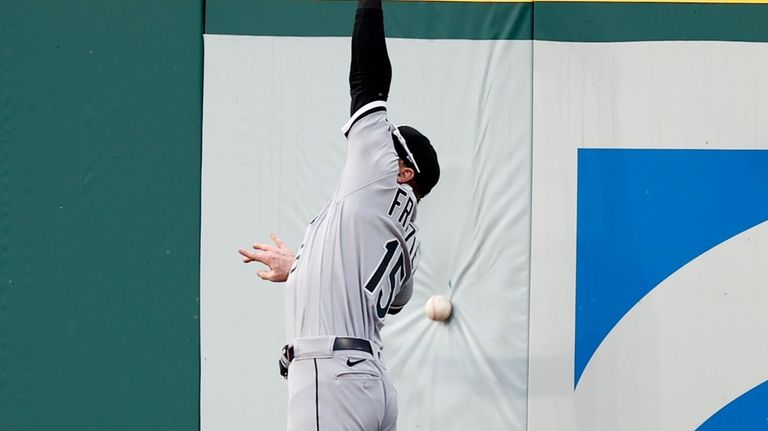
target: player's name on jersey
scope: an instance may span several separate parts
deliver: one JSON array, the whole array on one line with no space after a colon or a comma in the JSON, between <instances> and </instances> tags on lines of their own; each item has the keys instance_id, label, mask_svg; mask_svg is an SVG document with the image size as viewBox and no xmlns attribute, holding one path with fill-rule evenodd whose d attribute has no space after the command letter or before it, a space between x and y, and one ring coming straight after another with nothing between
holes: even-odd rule
<instances>
[{"instance_id":1,"label":"player's name on jersey","mask_svg":"<svg viewBox=\"0 0 768 431\"><path fill-rule=\"evenodd\" d=\"M411 221L413 209L414 209L415 203L411 197L409 197L407 191L400 187L399 187L396 192L388 211L388 216L395 218L401 226L406 227L406 224Z\"/></svg>"}]
</instances>

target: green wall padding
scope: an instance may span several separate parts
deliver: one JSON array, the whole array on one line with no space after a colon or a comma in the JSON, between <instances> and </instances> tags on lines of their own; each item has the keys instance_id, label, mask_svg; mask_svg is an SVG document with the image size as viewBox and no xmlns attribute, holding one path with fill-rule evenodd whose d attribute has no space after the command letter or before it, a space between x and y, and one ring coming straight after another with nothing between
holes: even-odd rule
<instances>
[{"instance_id":1,"label":"green wall padding","mask_svg":"<svg viewBox=\"0 0 768 431\"><path fill-rule=\"evenodd\" d=\"M430 39L477 39L540 40L590 42L676 40L768 41L768 4L709 4L590 2L490 3L468 2L387 2L385 8L387 12L386 29L388 37ZM216 34L289 36L350 36L356 2L350 0L207 0L205 33Z\"/></svg>"},{"instance_id":2,"label":"green wall padding","mask_svg":"<svg viewBox=\"0 0 768 431\"><path fill-rule=\"evenodd\" d=\"M199 215L202 65L202 0L97 0L69 2L34 0L3 0L0 4L0 256L0 429L9 431L40 430L196 430L199 422Z\"/></svg>"},{"instance_id":3,"label":"green wall padding","mask_svg":"<svg viewBox=\"0 0 768 431\"><path fill-rule=\"evenodd\" d=\"M768 4L712 4L666 3L542 2L535 4L534 25L535 39L572 42L604 42L690 40L741 41L763 42L768 41Z\"/></svg>"},{"instance_id":4,"label":"green wall padding","mask_svg":"<svg viewBox=\"0 0 768 431\"><path fill-rule=\"evenodd\" d=\"M530 40L532 36L532 3L412 2L386 2L385 7L386 12L385 29L388 37L428 39L508 40ZM206 34L266 35L275 36L351 36L357 1L283 0L208 0L206 7Z\"/></svg>"}]
</instances>

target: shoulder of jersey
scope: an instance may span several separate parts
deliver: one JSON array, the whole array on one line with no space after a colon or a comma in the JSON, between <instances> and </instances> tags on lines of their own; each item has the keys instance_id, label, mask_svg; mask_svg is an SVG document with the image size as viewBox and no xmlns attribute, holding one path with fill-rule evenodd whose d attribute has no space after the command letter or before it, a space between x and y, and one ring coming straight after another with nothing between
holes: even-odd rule
<instances>
[{"instance_id":1,"label":"shoulder of jersey","mask_svg":"<svg viewBox=\"0 0 768 431\"><path fill-rule=\"evenodd\" d=\"M365 117L375 112L386 111L386 102L382 101L376 101L368 103L359 109L352 115L347 123L342 127L342 131L347 137L353 126L359 121Z\"/></svg>"}]
</instances>

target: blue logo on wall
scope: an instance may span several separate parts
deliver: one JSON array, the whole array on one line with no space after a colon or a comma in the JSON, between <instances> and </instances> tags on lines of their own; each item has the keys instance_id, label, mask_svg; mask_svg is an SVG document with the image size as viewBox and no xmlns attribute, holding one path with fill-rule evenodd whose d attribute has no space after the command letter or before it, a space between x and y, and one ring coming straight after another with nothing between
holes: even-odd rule
<instances>
[{"instance_id":1,"label":"blue logo on wall","mask_svg":"<svg viewBox=\"0 0 768 431\"><path fill-rule=\"evenodd\" d=\"M578 384L585 367L600 344L615 325L639 300L670 275L698 256L720 243L768 219L768 150L668 150L580 149L578 156L578 196L575 353L574 386ZM762 394L763 417L768 409L768 393L763 389Z\"/></svg>"}]
</instances>

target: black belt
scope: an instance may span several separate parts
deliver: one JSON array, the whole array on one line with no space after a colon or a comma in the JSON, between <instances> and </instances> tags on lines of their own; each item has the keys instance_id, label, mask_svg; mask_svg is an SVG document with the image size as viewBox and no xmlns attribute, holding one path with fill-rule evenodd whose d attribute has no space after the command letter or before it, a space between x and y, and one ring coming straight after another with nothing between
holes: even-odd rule
<instances>
[{"instance_id":1,"label":"black belt","mask_svg":"<svg viewBox=\"0 0 768 431\"><path fill-rule=\"evenodd\" d=\"M349 337L336 337L332 349L333 351L350 350L356 350L366 352L373 355L373 350L369 341L364 339ZM294 357L294 349L293 345L288 345L284 348L287 355L288 362L292 361Z\"/></svg>"},{"instance_id":2,"label":"black belt","mask_svg":"<svg viewBox=\"0 0 768 431\"><path fill-rule=\"evenodd\" d=\"M368 340L351 337L336 337L334 341L332 351L353 350L362 351L373 355L373 350L371 344ZM283 377L287 377L288 365L294 360L294 349L293 345L285 345L283 349L280 362L280 373Z\"/></svg>"},{"instance_id":3,"label":"black belt","mask_svg":"<svg viewBox=\"0 0 768 431\"><path fill-rule=\"evenodd\" d=\"M366 352L373 355L373 350L369 341L364 339L348 337L336 337L333 346L333 351L348 350L356 350Z\"/></svg>"}]
</instances>

